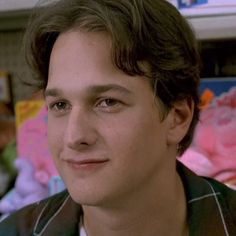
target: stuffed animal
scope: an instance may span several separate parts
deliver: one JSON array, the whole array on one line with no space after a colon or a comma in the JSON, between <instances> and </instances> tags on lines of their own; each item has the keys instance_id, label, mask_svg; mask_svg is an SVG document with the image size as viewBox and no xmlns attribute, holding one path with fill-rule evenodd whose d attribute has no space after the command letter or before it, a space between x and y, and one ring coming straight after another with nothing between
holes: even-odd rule
<instances>
[{"instance_id":1,"label":"stuffed animal","mask_svg":"<svg viewBox=\"0 0 236 236\"><path fill-rule=\"evenodd\" d=\"M47 110L42 101L27 101L23 102L19 102L16 107L17 122L17 157L15 163L18 172L14 188L10 192L6 194L0 202L0 212L4 214L8 214L26 205L40 200L65 189L65 185L59 176L54 164L49 150L47 136Z\"/></svg>"},{"instance_id":2,"label":"stuffed animal","mask_svg":"<svg viewBox=\"0 0 236 236\"><path fill-rule=\"evenodd\" d=\"M28 116L18 127L17 143L18 147L18 157L24 157L29 159L34 167L35 171L34 175L37 180L38 181L43 184L48 184L48 183L52 176L59 175L56 169L51 155L49 149L48 145L47 132L47 109L42 101L26 101L18 104L17 109L18 112L17 115L25 116L26 115ZM30 111L32 114L34 110L34 114L30 115Z\"/></svg>"},{"instance_id":3,"label":"stuffed animal","mask_svg":"<svg viewBox=\"0 0 236 236\"><path fill-rule=\"evenodd\" d=\"M217 179L220 181L230 185L231 187L236 188L236 87L234 87L228 92L223 94L219 97L217 97L212 101L211 105L201 111L200 117L200 121L196 128L195 134L192 146L184 153L180 160L197 173L201 175L209 176Z\"/></svg>"},{"instance_id":4,"label":"stuffed animal","mask_svg":"<svg viewBox=\"0 0 236 236\"><path fill-rule=\"evenodd\" d=\"M15 184L14 188L8 193L6 194L0 202L0 212L4 214L8 214L26 205L40 200L45 197L49 196L49 190L47 185L44 185L40 183L35 179L34 174L35 170L32 164L29 159L23 158L17 158L15 162L16 167L18 171L18 175Z\"/></svg>"}]
</instances>

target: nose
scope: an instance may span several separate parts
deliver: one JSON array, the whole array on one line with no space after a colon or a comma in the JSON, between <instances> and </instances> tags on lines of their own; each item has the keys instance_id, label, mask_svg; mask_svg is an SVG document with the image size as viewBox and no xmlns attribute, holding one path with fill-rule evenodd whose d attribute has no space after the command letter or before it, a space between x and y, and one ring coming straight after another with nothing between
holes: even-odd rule
<instances>
[{"instance_id":1,"label":"nose","mask_svg":"<svg viewBox=\"0 0 236 236\"><path fill-rule=\"evenodd\" d=\"M84 150L89 148L95 144L97 140L97 133L95 128L93 125L93 120L90 115L89 112L82 109L78 107L74 108L72 108L68 117L66 129L64 139L65 137L65 142L66 146L72 149L79 151Z\"/></svg>"}]
</instances>

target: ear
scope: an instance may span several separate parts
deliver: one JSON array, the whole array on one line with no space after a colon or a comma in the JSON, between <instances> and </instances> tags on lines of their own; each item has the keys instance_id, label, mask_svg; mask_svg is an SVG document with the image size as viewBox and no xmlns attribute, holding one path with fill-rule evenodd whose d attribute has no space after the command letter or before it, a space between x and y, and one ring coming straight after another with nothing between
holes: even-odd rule
<instances>
[{"instance_id":1,"label":"ear","mask_svg":"<svg viewBox=\"0 0 236 236\"><path fill-rule=\"evenodd\" d=\"M176 146L184 137L188 131L190 125L193 117L194 105L193 100L189 98L190 99L186 99L179 101L175 102L173 106L168 115L169 123L169 128L167 136L167 144L170 145L174 145Z\"/></svg>"}]
</instances>

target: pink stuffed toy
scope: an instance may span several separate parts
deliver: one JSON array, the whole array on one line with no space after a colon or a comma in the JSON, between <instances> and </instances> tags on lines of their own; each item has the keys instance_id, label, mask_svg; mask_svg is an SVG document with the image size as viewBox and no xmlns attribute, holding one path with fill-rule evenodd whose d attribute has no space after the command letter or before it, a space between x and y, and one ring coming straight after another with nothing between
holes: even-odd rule
<instances>
[{"instance_id":1,"label":"pink stuffed toy","mask_svg":"<svg viewBox=\"0 0 236 236\"><path fill-rule=\"evenodd\" d=\"M39 182L43 184L47 184L52 176L57 176L58 173L54 165L53 160L50 153L48 145L47 132L47 111L45 106L42 107L37 116L29 119L19 127L17 140L18 142L18 157L24 157L30 160L34 167L35 171L34 176Z\"/></svg>"},{"instance_id":2,"label":"pink stuffed toy","mask_svg":"<svg viewBox=\"0 0 236 236\"><path fill-rule=\"evenodd\" d=\"M36 114L24 121L18 128L17 144L18 150L18 156L15 163L18 173L14 188L8 193L4 197L0 202L0 213L8 214L26 205L40 200L65 189L64 183L59 176L54 164L49 150L47 136L47 111L45 106L41 106L38 112L39 102L30 101L24 103L21 109L27 114L27 110L37 110Z\"/></svg>"},{"instance_id":3,"label":"pink stuffed toy","mask_svg":"<svg viewBox=\"0 0 236 236\"><path fill-rule=\"evenodd\" d=\"M196 129L192 146L184 153L180 160L188 166L192 170L201 175L209 176L217 179L235 188L236 186L236 86L227 93L222 94L221 96L214 99L212 103L208 108L201 110L200 121Z\"/></svg>"}]
</instances>

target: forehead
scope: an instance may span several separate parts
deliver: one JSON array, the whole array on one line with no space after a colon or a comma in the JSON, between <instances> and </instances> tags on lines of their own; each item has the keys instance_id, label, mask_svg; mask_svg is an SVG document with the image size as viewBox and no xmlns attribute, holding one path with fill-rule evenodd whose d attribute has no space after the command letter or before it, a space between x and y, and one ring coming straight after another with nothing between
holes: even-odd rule
<instances>
[{"instance_id":1,"label":"forehead","mask_svg":"<svg viewBox=\"0 0 236 236\"><path fill-rule=\"evenodd\" d=\"M77 68L77 73L85 71L89 72L95 69L104 69L108 70L115 69L111 59L111 41L109 36L104 33L100 33L86 32L79 30L71 30L61 34L57 39L52 49L49 66L49 78L53 76L55 72L66 72L68 73L73 71L75 72Z\"/></svg>"},{"instance_id":2,"label":"forehead","mask_svg":"<svg viewBox=\"0 0 236 236\"><path fill-rule=\"evenodd\" d=\"M111 41L109 36L105 33L85 32L77 30L71 30L60 35L56 41L52 50L49 67L49 76L47 88L54 89L67 89L80 91L85 88L96 86L112 85L117 88L118 86L133 90L137 89L138 92L141 86L145 84L149 83L147 79L140 76L131 76L126 74L115 66L112 60L111 49Z\"/></svg>"},{"instance_id":3,"label":"forehead","mask_svg":"<svg viewBox=\"0 0 236 236\"><path fill-rule=\"evenodd\" d=\"M76 28L74 28L60 34L54 44L52 49L52 53L66 48L67 50L74 49L71 51L83 53L89 49L88 53L92 50L97 50L99 49L104 52L110 52L107 55L111 53L111 49L112 45L111 38L107 33L103 32L89 32L82 29Z\"/></svg>"}]
</instances>

